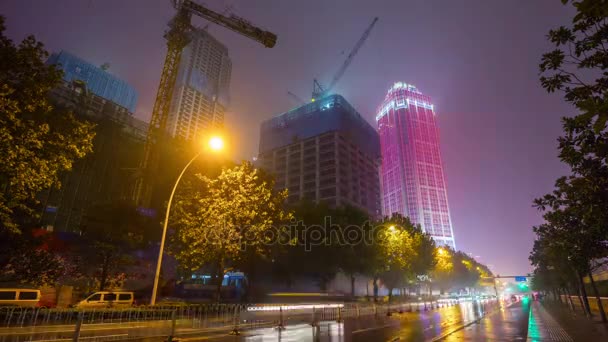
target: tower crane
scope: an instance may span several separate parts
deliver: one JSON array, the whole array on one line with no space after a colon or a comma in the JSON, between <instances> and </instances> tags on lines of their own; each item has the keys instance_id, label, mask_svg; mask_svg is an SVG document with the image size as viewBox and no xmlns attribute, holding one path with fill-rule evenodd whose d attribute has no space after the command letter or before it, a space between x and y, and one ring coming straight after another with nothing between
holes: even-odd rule
<instances>
[{"instance_id":1,"label":"tower crane","mask_svg":"<svg viewBox=\"0 0 608 342\"><path fill-rule=\"evenodd\" d=\"M371 23L364 32L363 34L349 54L347 58L332 79L328 86L325 88L319 83L317 79L314 79L313 84L312 101L327 96L336 84L342 77L354 58L368 37L375 25L378 20L378 17L375 17Z\"/></svg>"},{"instance_id":2,"label":"tower crane","mask_svg":"<svg viewBox=\"0 0 608 342\"><path fill-rule=\"evenodd\" d=\"M287 94L293 99L300 105L302 105L306 104L306 102L298 96L290 91L287 91Z\"/></svg>"},{"instance_id":3,"label":"tower crane","mask_svg":"<svg viewBox=\"0 0 608 342\"><path fill-rule=\"evenodd\" d=\"M169 27L164 36L167 42L167 53L164 64L148 130L147 137L144 147L144 154L141 165L142 174L137 180L135 188L135 200L138 205L149 206L151 199L151 182L159 163L159 152L158 147L159 141L166 133L166 126L169 114L171 99L176 81L180 61L183 49L190 41L189 35L192 29L191 20L192 14L224 27L260 43L268 48L272 48L276 43L277 36L270 32L260 29L244 19L234 15L227 16L213 11L191 0L171 0L177 12L169 23Z\"/></svg>"}]
</instances>

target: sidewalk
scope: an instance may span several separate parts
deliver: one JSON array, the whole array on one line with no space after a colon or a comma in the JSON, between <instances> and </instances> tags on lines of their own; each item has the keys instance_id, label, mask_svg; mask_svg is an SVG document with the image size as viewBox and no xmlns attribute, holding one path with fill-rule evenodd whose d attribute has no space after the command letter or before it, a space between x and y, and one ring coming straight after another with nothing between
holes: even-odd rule
<instances>
[{"instance_id":1,"label":"sidewalk","mask_svg":"<svg viewBox=\"0 0 608 342\"><path fill-rule=\"evenodd\" d=\"M561 341L565 342L572 341L608 341L608 326L593 320L588 319L582 315L573 313L564 305L553 302L545 302L541 303L534 301L530 312L528 332L528 341Z\"/></svg>"}]
</instances>

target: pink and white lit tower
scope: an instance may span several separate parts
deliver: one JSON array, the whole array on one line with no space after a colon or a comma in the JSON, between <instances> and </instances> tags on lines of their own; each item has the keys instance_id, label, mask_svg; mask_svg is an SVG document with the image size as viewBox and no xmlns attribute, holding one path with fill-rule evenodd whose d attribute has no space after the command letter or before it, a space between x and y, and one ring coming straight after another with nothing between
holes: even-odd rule
<instances>
[{"instance_id":1,"label":"pink and white lit tower","mask_svg":"<svg viewBox=\"0 0 608 342\"><path fill-rule=\"evenodd\" d=\"M386 216L399 213L410 218L414 224L420 224L424 232L430 233L438 245L446 245L455 248L454 236L448 203L447 192L439 143L439 134L434 107L429 96L423 94L413 85L397 82L389 90L383 102L378 109L376 117L380 137L382 160L381 168L382 202L382 213Z\"/></svg>"}]
</instances>

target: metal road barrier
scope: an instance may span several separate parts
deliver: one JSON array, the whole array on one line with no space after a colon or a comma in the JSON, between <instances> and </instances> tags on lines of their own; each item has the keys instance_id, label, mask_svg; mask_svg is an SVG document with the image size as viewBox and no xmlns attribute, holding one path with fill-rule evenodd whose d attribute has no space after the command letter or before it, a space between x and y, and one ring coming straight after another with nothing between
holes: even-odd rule
<instances>
[{"instance_id":1,"label":"metal road barrier","mask_svg":"<svg viewBox=\"0 0 608 342\"><path fill-rule=\"evenodd\" d=\"M375 315L390 315L394 313L427 311L458 304L456 300L441 300L430 302L383 304L368 303L304 304L216 304L165 306L142 306L129 308L79 309L0 307L0 342L43 341L91 341L95 342L141 338L156 338L160 341L170 340L174 337L199 337L207 334L230 333L237 334L242 330L269 327L281 328L288 325L303 324L315 325L321 322L340 322L346 319Z\"/></svg>"}]
</instances>

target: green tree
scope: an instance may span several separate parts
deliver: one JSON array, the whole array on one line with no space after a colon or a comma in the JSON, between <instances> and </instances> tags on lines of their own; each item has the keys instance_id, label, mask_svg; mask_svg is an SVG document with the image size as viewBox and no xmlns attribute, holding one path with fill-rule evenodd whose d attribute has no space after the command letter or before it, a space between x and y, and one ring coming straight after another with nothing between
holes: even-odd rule
<instances>
[{"instance_id":1,"label":"green tree","mask_svg":"<svg viewBox=\"0 0 608 342\"><path fill-rule=\"evenodd\" d=\"M372 229L369 217L365 212L360 209L350 206L343 206L333 210L332 223L336 233L330 247L337 252L337 259L338 268L350 278L350 289L351 297L355 297L355 283L357 274L370 274L370 264L368 259L371 255L373 247L372 242L367 240L371 235Z\"/></svg>"},{"instance_id":2,"label":"green tree","mask_svg":"<svg viewBox=\"0 0 608 342\"><path fill-rule=\"evenodd\" d=\"M81 238L76 247L75 253L82 270L82 274L97 286L99 291L118 286L115 279L125 280L125 276L129 273L129 267L135 263L133 254L136 250L146 246L147 242L151 240L150 220L138 213L136 207L130 203L124 202L113 202L93 205L88 211L85 217L84 223L81 227Z\"/></svg>"},{"instance_id":3,"label":"green tree","mask_svg":"<svg viewBox=\"0 0 608 342\"><path fill-rule=\"evenodd\" d=\"M0 281L24 284L37 287L54 285L58 280L67 275L72 268L69 264L70 260L53 252L48 250L47 241L44 237L34 237L29 234L16 235L2 234L0 232L0 237L10 239L10 247L0 250L0 257L6 260L4 265L0 270Z\"/></svg>"},{"instance_id":4,"label":"green tree","mask_svg":"<svg viewBox=\"0 0 608 342\"><path fill-rule=\"evenodd\" d=\"M458 287L463 288L469 289L474 288L478 285L481 275L477 268L478 263L472 258L460 251L456 251L454 255L454 259L453 263L454 267L454 285Z\"/></svg>"},{"instance_id":5,"label":"green tree","mask_svg":"<svg viewBox=\"0 0 608 342\"><path fill-rule=\"evenodd\" d=\"M250 250L257 255L268 255L272 250L278 232L291 216L284 208L287 191L273 191L273 183L263 179L258 171L248 161L232 168L224 168L218 178L209 178L199 174L191 184L182 188L178 194L170 224L174 231L171 237L170 252L185 270L195 271L208 264L213 265L217 271L215 280L217 285L216 298L220 300L221 282L226 271L247 255L246 251Z\"/></svg>"},{"instance_id":6,"label":"green tree","mask_svg":"<svg viewBox=\"0 0 608 342\"><path fill-rule=\"evenodd\" d=\"M601 317L605 322L606 318L603 308L592 274L592 266L595 260L600 260L607 256L606 228L600 218L606 214L601 211L602 204L595 195L596 191L595 184L591 184L588 178L571 176L559 178L556 184L556 188L552 193L535 200L535 205L544 212L543 217L546 223L535 228L534 230L538 237L544 239L549 248L559 248L560 252L567 257L567 263L576 273L578 285L583 296L583 300L589 313L586 292L582 280L584 276L589 276L600 311ZM538 258L548 256L545 254L537 254L530 260L541 266L543 261Z\"/></svg>"},{"instance_id":7,"label":"green tree","mask_svg":"<svg viewBox=\"0 0 608 342\"><path fill-rule=\"evenodd\" d=\"M0 172L0 225L2 229L19 232L19 228L16 221L17 216L30 217L34 214L35 196L42 190L59 183L59 172L70 170L74 160L82 157L92 150L93 129L92 125L78 121L70 113L54 110L48 101L48 92L61 83L61 71L50 65L46 65L45 61L48 56L41 43L32 36L27 37L18 46L5 36L4 18L0 16L0 114Z\"/></svg>"},{"instance_id":8,"label":"green tree","mask_svg":"<svg viewBox=\"0 0 608 342\"><path fill-rule=\"evenodd\" d=\"M595 120L595 130L599 132L605 129L608 118L608 102L605 95L608 91L608 75L605 71L608 67L608 24L606 20L608 16L608 0L561 0L563 4L570 4L577 10L570 26L562 26L549 32L548 39L555 46L554 50L543 55L540 66L542 86L549 92L560 90L565 93L565 100L575 105L581 112L576 118L584 121Z\"/></svg>"},{"instance_id":9,"label":"green tree","mask_svg":"<svg viewBox=\"0 0 608 342\"><path fill-rule=\"evenodd\" d=\"M376 226L378 233L376 239L377 248L379 252L377 260L376 274L382 281L389 291L389 301L392 301L393 290L406 284L408 280L414 279L415 275L415 266L419 256L416 247L416 235L422 233L419 227L413 225L409 218L394 214L391 218L386 218Z\"/></svg>"},{"instance_id":10,"label":"green tree","mask_svg":"<svg viewBox=\"0 0 608 342\"><path fill-rule=\"evenodd\" d=\"M432 278L434 283L439 287L441 293L442 293L448 290L453 286L454 268L454 264L453 259L454 251L448 247L443 246L437 248L435 255L435 265L431 273Z\"/></svg>"},{"instance_id":11,"label":"green tree","mask_svg":"<svg viewBox=\"0 0 608 342\"><path fill-rule=\"evenodd\" d=\"M340 269L339 258L341 246L336 241L332 241L329 227L332 220L337 218L335 209L330 208L325 202L317 203L307 200L303 200L292 206L294 218L290 235L295 237L296 242L285 247L284 254L278 255L278 268L289 284L295 276L304 275L312 277L322 291L326 291L328 283L332 280Z\"/></svg>"},{"instance_id":12,"label":"green tree","mask_svg":"<svg viewBox=\"0 0 608 342\"><path fill-rule=\"evenodd\" d=\"M585 308L589 311L584 287L581 282L582 276L589 275L594 291L599 298L591 270L592 261L607 257L608 225L608 134L606 127L608 116L608 51L606 46L608 42L608 0L582 0L578 1L562 0L562 3L571 5L577 10L570 26L562 26L549 32L548 39L555 46L554 50L543 55L540 66L542 86L549 92L562 91L565 100L575 106L577 112L574 116L562 118L564 134L559 140L559 158L571 168L572 174L557 180L554 191L535 201L535 206L544 211L545 224L534 228L538 238L530 257L541 280L537 285L543 284L556 291L570 283L575 283L582 295ZM607 320L598 298L602 320ZM577 281L562 279L564 274ZM568 257L564 262L562 255Z\"/></svg>"}]
</instances>

